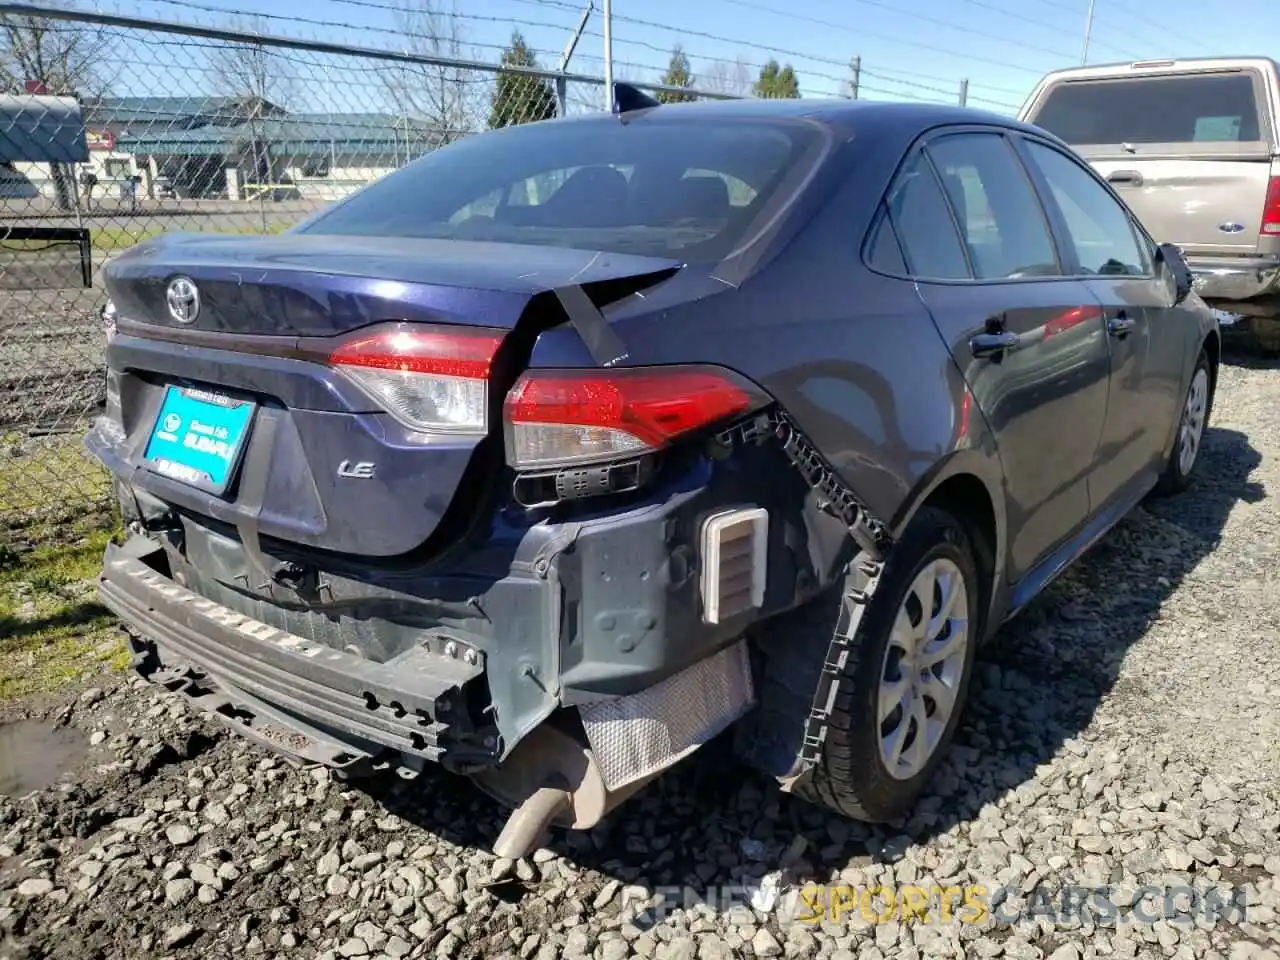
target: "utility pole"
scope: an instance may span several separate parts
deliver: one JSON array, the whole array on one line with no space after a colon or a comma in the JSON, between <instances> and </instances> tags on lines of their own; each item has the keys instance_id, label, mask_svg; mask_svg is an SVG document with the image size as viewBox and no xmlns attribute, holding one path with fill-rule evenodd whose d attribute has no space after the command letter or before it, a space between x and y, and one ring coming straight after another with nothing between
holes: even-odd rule
<instances>
[{"instance_id":1,"label":"utility pole","mask_svg":"<svg viewBox=\"0 0 1280 960\"><path fill-rule=\"evenodd\" d=\"M603 49L606 108L607 112L612 112L614 107L611 17L611 0L603 0Z\"/></svg>"},{"instance_id":2,"label":"utility pole","mask_svg":"<svg viewBox=\"0 0 1280 960\"><path fill-rule=\"evenodd\" d=\"M1081 65L1087 64L1088 52L1095 9L1095 0L1089 0L1085 29L1081 59Z\"/></svg>"},{"instance_id":3,"label":"utility pole","mask_svg":"<svg viewBox=\"0 0 1280 960\"><path fill-rule=\"evenodd\" d=\"M969 81L966 77L960 80L959 97L959 104L962 108L967 105L967 101Z\"/></svg>"},{"instance_id":4,"label":"utility pole","mask_svg":"<svg viewBox=\"0 0 1280 960\"><path fill-rule=\"evenodd\" d=\"M861 59L860 55L855 55L852 59L850 64L851 76L849 87L850 91L850 99L858 100L859 94L861 65Z\"/></svg>"},{"instance_id":5,"label":"utility pole","mask_svg":"<svg viewBox=\"0 0 1280 960\"><path fill-rule=\"evenodd\" d=\"M587 25L594 8L594 0L588 0L587 6L582 13L576 29L566 45L558 68L561 76L556 79L555 84L557 104L557 116L561 118L566 117L567 105L567 82L564 76L568 69L571 58L582 35Z\"/></svg>"}]
</instances>

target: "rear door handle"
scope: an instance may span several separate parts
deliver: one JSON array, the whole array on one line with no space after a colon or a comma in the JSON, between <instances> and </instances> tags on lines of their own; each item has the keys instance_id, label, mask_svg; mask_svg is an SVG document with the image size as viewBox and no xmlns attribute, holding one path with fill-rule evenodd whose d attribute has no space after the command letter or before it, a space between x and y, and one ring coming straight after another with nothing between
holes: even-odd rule
<instances>
[{"instance_id":1,"label":"rear door handle","mask_svg":"<svg viewBox=\"0 0 1280 960\"><path fill-rule=\"evenodd\" d=\"M1143 178L1140 172L1133 170L1117 170L1108 175L1106 179L1113 184L1129 184L1135 186L1141 186L1143 183Z\"/></svg>"},{"instance_id":2,"label":"rear door handle","mask_svg":"<svg viewBox=\"0 0 1280 960\"><path fill-rule=\"evenodd\" d=\"M1130 332L1136 324L1135 320L1124 312L1122 311L1107 320L1107 330L1110 335L1118 338L1122 338Z\"/></svg>"},{"instance_id":3,"label":"rear door handle","mask_svg":"<svg viewBox=\"0 0 1280 960\"><path fill-rule=\"evenodd\" d=\"M972 355L977 358L984 358L996 356L1017 347L1020 341L1019 335L1011 331L1000 331L977 334L970 339L970 347Z\"/></svg>"}]
</instances>

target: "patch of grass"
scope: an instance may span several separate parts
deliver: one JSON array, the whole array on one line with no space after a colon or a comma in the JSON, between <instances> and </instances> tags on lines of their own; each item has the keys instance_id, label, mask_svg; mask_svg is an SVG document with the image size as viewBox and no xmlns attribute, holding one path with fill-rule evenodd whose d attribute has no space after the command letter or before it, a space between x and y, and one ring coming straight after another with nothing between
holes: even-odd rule
<instances>
[{"instance_id":1,"label":"patch of grass","mask_svg":"<svg viewBox=\"0 0 1280 960\"><path fill-rule=\"evenodd\" d=\"M0 512L12 515L29 513L44 514L103 502L110 492L109 473L85 452L80 433L40 438L30 438L19 435L0 435Z\"/></svg>"},{"instance_id":2,"label":"patch of grass","mask_svg":"<svg viewBox=\"0 0 1280 960\"><path fill-rule=\"evenodd\" d=\"M0 699L49 692L105 669L123 669L130 662L126 651L114 633L115 619L96 600L95 585L105 547L116 531L99 517L84 519L64 533L79 534L66 542L41 544L22 554L10 552L0 556Z\"/></svg>"}]
</instances>

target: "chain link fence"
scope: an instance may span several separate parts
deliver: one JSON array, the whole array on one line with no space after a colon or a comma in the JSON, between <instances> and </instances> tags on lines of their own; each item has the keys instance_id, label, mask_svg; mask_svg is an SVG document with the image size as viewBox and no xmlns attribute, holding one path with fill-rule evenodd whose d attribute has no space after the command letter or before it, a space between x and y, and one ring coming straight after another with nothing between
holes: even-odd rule
<instances>
[{"instance_id":1,"label":"chain link fence","mask_svg":"<svg viewBox=\"0 0 1280 960\"><path fill-rule=\"evenodd\" d=\"M81 438L105 398L102 270L114 257L139 242L171 230L270 235L431 150L485 129L603 108L605 83L596 77L410 53L400 53L121 17L0 3L0 79L9 93L0 96L0 547L18 531L27 531L108 507L108 477L81 449ZM678 99L724 96L640 84Z\"/></svg>"}]
</instances>

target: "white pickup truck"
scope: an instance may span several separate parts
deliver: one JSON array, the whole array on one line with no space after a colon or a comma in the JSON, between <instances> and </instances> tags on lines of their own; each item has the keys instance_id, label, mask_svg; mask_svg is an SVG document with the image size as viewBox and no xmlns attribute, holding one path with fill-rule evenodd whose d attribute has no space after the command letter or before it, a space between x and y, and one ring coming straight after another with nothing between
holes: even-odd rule
<instances>
[{"instance_id":1,"label":"white pickup truck","mask_svg":"<svg viewBox=\"0 0 1280 960\"><path fill-rule=\"evenodd\" d=\"M1152 234L1180 245L1196 279L1196 289L1211 306L1240 317L1239 327L1251 333L1255 344L1268 352L1280 352L1280 130L1280 70L1272 58L1254 57L1147 61L1066 69L1048 74L1036 87L1018 116L1060 137L1102 174Z\"/></svg>"}]
</instances>

